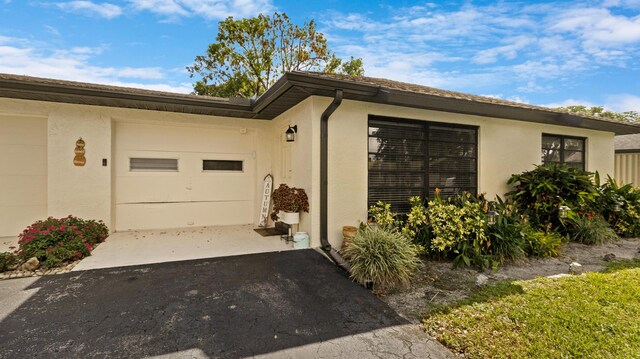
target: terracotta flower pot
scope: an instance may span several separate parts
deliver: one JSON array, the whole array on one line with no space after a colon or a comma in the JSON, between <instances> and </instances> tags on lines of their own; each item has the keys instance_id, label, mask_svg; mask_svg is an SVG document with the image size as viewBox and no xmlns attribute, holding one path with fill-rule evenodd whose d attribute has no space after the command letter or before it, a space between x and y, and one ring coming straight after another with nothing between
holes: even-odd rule
<instances>
[{"instance_id":1,"label":"terracotta flower pot","mask_svg":"<svg viewBox=\"0 0 640 359\"><path fill-rule=\"evenodd\" d=\"M354 237L356 236L358 229L357 227L351 226L343 226L343 236L342 249L346 248Z\"/></svg>"}]
</instances>

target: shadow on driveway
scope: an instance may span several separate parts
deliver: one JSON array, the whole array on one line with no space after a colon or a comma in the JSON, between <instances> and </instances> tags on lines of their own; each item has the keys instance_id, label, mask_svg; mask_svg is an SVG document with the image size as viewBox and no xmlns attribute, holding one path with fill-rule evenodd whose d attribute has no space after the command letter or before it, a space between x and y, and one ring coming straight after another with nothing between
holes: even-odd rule
<instances>
[{"instance_id":1,"label":"shadow on driveway","mask_svg":"<svg viewBox=\"0 0 640 359\"><path fill-rule=\"evenodd\" d=\"M407 323L385 304L363 288L353 283L330 262L314 250L300 250L288 252L269 253L76 272L38 279L30 288L39 287L38 291L0 323L0 358L41 357L139 357L169 354L197 348L211 357L234 358L262 354Z\"/></svg>"}]
</instances>

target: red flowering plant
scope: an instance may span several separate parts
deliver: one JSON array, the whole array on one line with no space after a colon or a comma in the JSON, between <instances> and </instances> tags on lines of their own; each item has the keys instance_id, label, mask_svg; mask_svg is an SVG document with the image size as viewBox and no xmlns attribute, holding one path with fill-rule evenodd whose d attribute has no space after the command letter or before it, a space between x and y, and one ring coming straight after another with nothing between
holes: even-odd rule
<instances>
[{"instance_id":1,"label":"red flowering plant","mask_svg":"<svg viewBox=\"0 0 640 359\"><path fill-rule=\"evenodd\" d=\"M32 257L36 257L44 267L56 267L65 262L81 259L89 255L95 246L106 239L108 235L108 229L102 221L85 220L71 216L58 219L50 217L43 221L37 221L25 229L19 236L19 247L15 254L23 261L27 260Z\"/></svg>"},{"instance_id":2,"label":"red flowering plant","mask_svg":"<svg viewBox=\"0 0 640 359\"><path fill-rule=\"evenodd\" d=\"M280 211L289 212L309 212L309 204L308 197L304 189L289 187L285 184L281 184L272 194L273 204L273 211L270 218L275 221L278 219L278 214Z\"/></svg>"}]
</instances>

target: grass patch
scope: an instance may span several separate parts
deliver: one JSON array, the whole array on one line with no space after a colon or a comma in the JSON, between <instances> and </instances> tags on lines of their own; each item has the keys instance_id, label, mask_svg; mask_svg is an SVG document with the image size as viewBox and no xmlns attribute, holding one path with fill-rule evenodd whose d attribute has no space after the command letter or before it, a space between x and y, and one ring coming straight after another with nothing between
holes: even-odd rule
<instances>
[{"instance_id":1,"label":"grass patch","mask_svg":"<svg viewBox=\"0 0 640 359\"><path fill-rule=\"evenodd\" d=\"M467 358L564 358L579 357L602 358L627 358L640 357L640 300L636 289L640 287L640 267L608 273L588 273L583 276L568 277L557 279L541 278L529 281L504 282L477 291L457 307L427 316L424 320L424 324L429 333L453 351L462 354Z\"/></svg>"},{"instance_id":2,"label":"grass patch","mask_svg":"<svg viewBox=\"0 0 640 359\"><path fill-rule=\"evenodd\" d=\"M632 259L607 262L605 272L615 272L626 269L640 268L640 257L635 257L637 258Z\"/></svg>"}]
</instances>

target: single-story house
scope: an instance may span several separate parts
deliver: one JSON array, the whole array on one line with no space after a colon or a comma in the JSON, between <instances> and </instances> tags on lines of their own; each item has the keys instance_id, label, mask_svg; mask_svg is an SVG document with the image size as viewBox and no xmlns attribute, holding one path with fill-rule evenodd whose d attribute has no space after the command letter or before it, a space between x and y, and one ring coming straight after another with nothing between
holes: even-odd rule
<instances>
[{"instance_id":1,"label":"single-story house","mask_svg":"<svg viewBox=\"0 0 640 359\"><path fill-rule=\"evenodd\" d=\"M618 183L625 184L630 183L637 187L640 186L640 134L635 134L631 135L623 135L615 137L615 178Z\"/></svg>"},{"instance_id":2,"label":"single-story house","mask_svg":"<svg viewBox=\"0 0 640 359\"><path fill-rule=\"evenodd\" d=\"M463 190L501 195L508 190L506 182L510 175L531 169L542 162L557 162L606 174L614 174L614 135L640 133L640 126L581 116L546 108L376 78L295 72L286 74L257 100L216 98L12 75L0 73L0 236L15 236L32 221L50 216L74 215L104 221L112 231L258 223L261 209L263 178L272 173L276 187L281 183L305 189L310 199L310 213L301 215L300 230L310 233L312 246L340 245L343 225L356 225L367 218L368 207L379 200L391 202L395 211L405 211L410 195L432 196L437 187L444 195ZM285 133L293 126L296 130L294 142L286 142Z\"/></svg>"}]
</instances>

